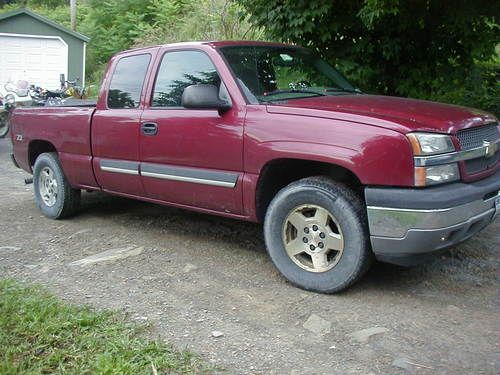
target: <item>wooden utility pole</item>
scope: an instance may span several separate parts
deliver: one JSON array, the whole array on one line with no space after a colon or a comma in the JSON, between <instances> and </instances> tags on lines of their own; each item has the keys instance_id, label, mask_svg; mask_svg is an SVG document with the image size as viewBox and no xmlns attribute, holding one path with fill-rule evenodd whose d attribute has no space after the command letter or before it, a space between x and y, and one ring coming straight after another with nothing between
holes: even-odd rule
<instances>
[{"instance_id":1,"label":"wooden utility pole","mask_svg":"<svg viewBox=\"0 0 500 375\"><path fill-rule=\"evenodd\" d=\"M76 22L77 4L77 0L70 0L70 10L71 26L71 30L76 31Z\"/></svg>"}]
</instances>

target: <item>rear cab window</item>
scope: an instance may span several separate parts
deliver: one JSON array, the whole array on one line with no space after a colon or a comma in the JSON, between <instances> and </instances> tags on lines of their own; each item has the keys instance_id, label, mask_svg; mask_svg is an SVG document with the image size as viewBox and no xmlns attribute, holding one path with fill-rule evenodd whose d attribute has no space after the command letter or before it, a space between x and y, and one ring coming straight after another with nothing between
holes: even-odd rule
<instances>
[{"instance_id":1,"label":"rear cab window","mask_svg":"<svg viewBox=\"0 0 500 375\"><path fill-rule=\"evenodd\" d=\"M124 57L119 60L115 67L108 90L107 103L108 108L112 109L125 108L136 108L140 105L141 94L149 64L151 57L150 53Z\"/></svg>"}]
</instances>

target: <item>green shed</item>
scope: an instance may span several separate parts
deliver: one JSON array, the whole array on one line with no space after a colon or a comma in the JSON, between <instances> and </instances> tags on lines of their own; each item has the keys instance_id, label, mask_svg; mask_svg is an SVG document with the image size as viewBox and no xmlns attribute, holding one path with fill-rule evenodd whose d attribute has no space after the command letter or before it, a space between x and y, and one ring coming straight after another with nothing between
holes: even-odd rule
<instances>
[{"instance_id":1,"label":"green shed","mask_svg":"<svg viewBox=\"0 0 500 375\"><path fill-rule=\"evenodd\" d=\"M0 14L0 84L11 81L16 81L22 79L26 80L31 84L50 89L56 89L60 87L60 74L64 74L67 80L79 80L80 84L85 85L85 66L86 44L90 39L27 9L23 8Z\"/></svg>"}]
</instances>

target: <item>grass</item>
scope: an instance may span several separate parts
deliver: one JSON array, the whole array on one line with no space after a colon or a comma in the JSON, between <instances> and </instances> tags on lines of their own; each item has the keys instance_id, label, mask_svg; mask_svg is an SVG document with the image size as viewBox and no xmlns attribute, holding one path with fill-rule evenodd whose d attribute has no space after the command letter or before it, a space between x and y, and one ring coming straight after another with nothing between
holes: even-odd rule
<instances>
[{"instance_id":1,"label":"grass","mask_svg":"<svg viewBox=\"0 0 500 375\"><path fill-rule=\"evenodd\" d=\"M38 286L27 286L11 280L0 280L0 374L165 374L191 374L208 373L208 369L194 354L184 351L178 351L163 342L148 340L147 326L127 322L124 314L108 311L98 312L89 307L81 307L65 303Z\"/></svg>"}]
</instances>

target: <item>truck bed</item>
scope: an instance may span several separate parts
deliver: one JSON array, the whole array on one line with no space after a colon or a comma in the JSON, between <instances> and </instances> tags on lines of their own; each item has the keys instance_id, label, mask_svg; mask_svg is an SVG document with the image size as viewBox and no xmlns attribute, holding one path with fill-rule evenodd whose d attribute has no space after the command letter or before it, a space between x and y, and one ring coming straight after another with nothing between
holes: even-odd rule
<instances>
[{"instance_id":1,"label":"truck bed","mask_svg":"<svg viewBox=\"0 0 500 375\"><path fill-rule=\"evenodd\" d=\"M14 110L10 119L14 152L18 163L23 169L31 171L34 162L30 156L30 151L38 144L48 142L57 150L60 160L71 184L75 186L96 186L91 163L92 158L91 141L91 119L95 109L95 104L78 101L78 105L67 105L54 107L19 107Z\"/></svg>"}]
</instances>

